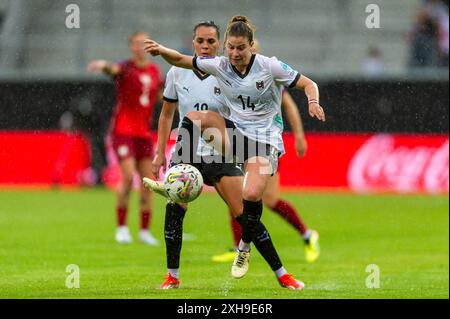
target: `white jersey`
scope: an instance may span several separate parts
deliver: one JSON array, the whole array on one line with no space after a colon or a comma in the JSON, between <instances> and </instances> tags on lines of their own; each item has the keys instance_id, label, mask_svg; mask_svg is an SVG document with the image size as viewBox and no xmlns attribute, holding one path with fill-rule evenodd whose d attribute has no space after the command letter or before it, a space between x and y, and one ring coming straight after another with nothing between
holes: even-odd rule
<instances>
[{"instance_id":1,"label":"white jersey","mask_svg":"<svg viewBox=\"0 0 450 319\"><path fill-rule=\"evenodd\" d=\"M178 109L180 117L180 121L179 128L181 125L181 121L189 112L207 110L217 112L223 115L225 106L219 86L215 77L208 74L201 74L196 70L190 70L177 67L172 67L167 74L164 92L163 95L165 100L169 102L178 102ZM202 156L216 155L220 154L210 146L201 138L197 151L197 155Z\"/></svg>"},{"instance_id":2,"label":"white jersey","mask_svg":"<svg viewBox=\"0 0 450 319\"><path fill-rule=\"evenodd\" d=\"M282 87L294 87L300 77L299 73L275 57L271 58L257 54L252 56L252 58L245 74L241 74L229 61L227 57L195 57L193 61L194 68L216 77L225 102L230 112L229 119L233 121L242 134L255 141L271 145L284 155L284 146L282 138L282 133L284 128L281 110Z\"/></svg>"}]
</instances>

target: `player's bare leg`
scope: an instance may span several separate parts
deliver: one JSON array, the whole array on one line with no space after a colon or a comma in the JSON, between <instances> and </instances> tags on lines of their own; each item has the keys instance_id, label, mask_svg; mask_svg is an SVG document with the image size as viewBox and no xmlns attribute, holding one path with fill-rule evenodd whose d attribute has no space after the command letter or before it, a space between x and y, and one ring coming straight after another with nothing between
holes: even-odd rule
<instances>
[{"instance_id":1,"label":"player's bare leg","mask_svg":"<svg viewBox=\"0 0 450 319\"><path fill-rule=\"evenodd\" d=\"M187 114L187 116L195 125L200 124L201 126L197 128L200 129L201 134L204 134L206 129L210 133L214 134L208 134L207 142L217 150L221 150L221 153L225 155L227 150L229 149L230 143L228 137L225 120L222 116L215 112L207 111L194 111Z\"/></svg>"},{"instance_id":2,"label":"player's bare leg","mask_svg":"<svg viewBox=\"0 0 450 319\"><path fill-rule=\"evenodd\" d=\"M139 240L146 244L155 246L159 244L158 239L154 238L150 231L150 227L152 215L152 196L151 192L146 189L142 186L140 194L140 217L141 221L139 235ZM138 161L137 166L138 171L141 178L148 176L152 177L152 162L150 158L145 158Z\"/></svg>"},{"instance_id":3,"label":"player's bare leg","mask_svg":"<svg viewBox=\"0 0 450 319\"><path fill-rule=\"evenodd\" d=\"M127 244L132 242L132 238L129 232L126 222L127 217L129 200L132 189L133 179L133 175L135 171L136 165L135 159L132 157L126 157L128 158L121 159L119 164L121 169L122 179L117 191L117 204L118 226L115 237L117 242L123 244Z\"/></svg>"}]
</instances>

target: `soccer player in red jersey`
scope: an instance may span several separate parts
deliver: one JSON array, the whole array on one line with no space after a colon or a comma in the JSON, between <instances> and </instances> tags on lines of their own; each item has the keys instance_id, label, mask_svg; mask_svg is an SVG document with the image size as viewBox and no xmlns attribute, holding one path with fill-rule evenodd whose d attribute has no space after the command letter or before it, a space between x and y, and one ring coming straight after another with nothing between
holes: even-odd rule
<instances>
[{"instance_id":1,"label":"soccer player in red jersey","mask_svg":"<svg viewBox=\"0 0 450 319\"><path fill-rule=\"evenodd\" d=\"M150 127L155 104L161 100L163 83L158 66L150 61L144 50L143 42L149 35L144 32L136 32L130 36L128 45L132 58L119 63L113 63L103 60L94 60L88 66L88 71L95 73L105 73L113 78L116 86L117 101L110 128L110 133L114 150L118 157L122 176L122 180L117 193L117 219L118 227L116 233L116 241L123 244L132 242L132 238L129 232L126 221L130 194L133 186L133 177L136 171L141 177L152 176L152 160L154 153ZM158 245L158 241L153 237L149 230L152 213L151 208L151 193L143 188L140 193L140 213L141 221L139 239L144 243L152 245Z\"/></svg>"}]
</instances>

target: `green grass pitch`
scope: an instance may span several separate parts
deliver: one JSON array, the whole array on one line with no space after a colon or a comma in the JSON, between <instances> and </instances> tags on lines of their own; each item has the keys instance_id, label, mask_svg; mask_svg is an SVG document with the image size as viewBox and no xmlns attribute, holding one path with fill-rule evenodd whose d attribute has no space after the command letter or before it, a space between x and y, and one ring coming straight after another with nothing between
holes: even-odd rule
<instances>
[{"instance_id":1,"label":"green grass pitch","mask_svg":"<svg viewBox=\"0 0 450 319\"><path fill-rule=\"evenodd\" d=\"M243 298L449 298L449 196L430 196L366 195L318 193L288 193L283 196L294 203L307 223L321 233L321 256L315 264L307 264L304 259L303 244L298 234L278 216L267 210L263 213L263 220L269 230L286 269L306 283L305 291L289 291L280 287L269 267L254 248L249 272L243 279L235 280L230 275L231 264L212 263L211 255L226 251L231 245L231 236L226 207L215 194L204 194L192 204L186 216L184 231L196 237L195 241L184 241L183 246L180 275L182 283L181 289L166 291L157 289L165 274L165 249L163 241L164 200L157 197L154 202L153 232L162 243L159 247L145 246L137 241L138 218L136 193L132 198L129 217L129 225L135 240L132 245L120 246L114 242L115 220L115 197L112 191L101 189L88 189L79 191L0 191L0 298ZM74 263L80 268L80 289L66 288L66 266ZM366 287L366 266L375 263L380 269L380 288L370 289Z\"/></svg>"}]
</instances>

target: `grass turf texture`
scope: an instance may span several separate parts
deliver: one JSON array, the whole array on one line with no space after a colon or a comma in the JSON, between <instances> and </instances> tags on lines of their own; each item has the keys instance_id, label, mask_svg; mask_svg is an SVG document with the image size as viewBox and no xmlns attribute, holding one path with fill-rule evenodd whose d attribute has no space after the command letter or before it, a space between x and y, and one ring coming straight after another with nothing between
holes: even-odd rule
<instances>
[{"instance_id":1,"label":"grass turf texture","mask_svg":"<svg viewBox=\"0 0 450 319\"><path fill-rule=\"evenodd\" d=\"M249 273L242 280L233 279L230 274L231 263L220 264L211 261L212 255L224 252L232 245L227 209L215 194L204 194L192 204L186 216L184 232L196 235L196 240L183 242L180 276L183 288L177 290L163 291L157 289L165 274L165 248L163 240L164 209L165 203L162 198L155 197L152 225L153 233L161 242L159 247L146 246L137 241L138 218L137 209L137 195L133 194L128 221L135 241L132 245L122 246L114 242L115 220L115 198L113 192L102 189L89 189L80 191L0 191L0 298L274 298L449 298L449 196L417 196L330 194L284 194L299 210L306 223L320 232L322 253L317 263L310 265L304 261L303 243L298 234L278 216L268 210L264 211L263 220L269 230L286 269L306 283L305 291L289 291L280 287L269 267L254 248ZM66 267L69 263L80 266L80 289L66 288ZM370 263L378 265L381 272L379 289L366 289L367 267Z\"/></svg>"}]
</instances>

